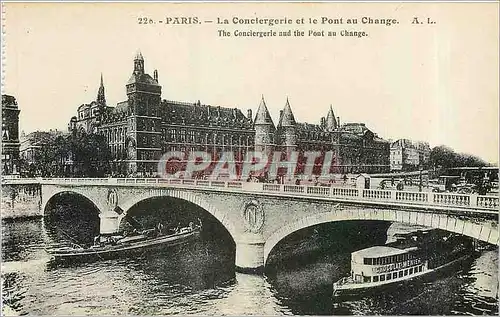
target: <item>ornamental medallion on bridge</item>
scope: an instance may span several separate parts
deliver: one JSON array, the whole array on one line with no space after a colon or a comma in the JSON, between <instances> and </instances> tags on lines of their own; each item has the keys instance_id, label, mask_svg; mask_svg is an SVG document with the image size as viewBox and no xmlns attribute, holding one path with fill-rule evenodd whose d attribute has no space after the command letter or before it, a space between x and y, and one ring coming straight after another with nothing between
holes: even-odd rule
<instances>
[{"instance_id":1,"label":"ornamental medallion on bridge","mask_svg":"<svg viewBox=\"0 0 500 317\"><path fill-rule=\"evenodd\" d=\"M247 229L251 232L256 233L260 232L264 223L264 214L262 206L256 201L250 201L244 205L243 212L243 216L245 225Z\"/></svg>"},{"instance_id":2,"label":"ornamental medallion on bridge","mask_svg":"<svg viewBox=\"0 0 500 317\"><path fill-rule=\"evenodd\" d=\"M107 199L108 209L112 211L114 211L117 206L118 202L118 197L117 193L115 189L110 189L108 190Z\"/></svg>"}]
</instances>

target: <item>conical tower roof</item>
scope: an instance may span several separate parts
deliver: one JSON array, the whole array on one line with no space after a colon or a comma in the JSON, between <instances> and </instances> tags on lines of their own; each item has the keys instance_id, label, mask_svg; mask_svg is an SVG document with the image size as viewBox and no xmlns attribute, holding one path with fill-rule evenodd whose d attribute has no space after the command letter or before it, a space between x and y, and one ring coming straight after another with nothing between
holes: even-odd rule
<instances>
[{"instance_id":1,"label":"conical tower roof","mask_svg":"<svg viewBox=\"0 0 500 317\"><path fill-rule=\"evenodd\" d=\"M335 116L333 110L332 106L330 104L330 108L327 115L326 120L326 126L327 130L332 130L337 128L337 121Z\"/></svg>"},{"instance_id":2,"label":"conical tower roof","mask_svg":"<svg viewBox=\"0 0 500 317\"><path fill-rule=\"evenodd\" d=\"M255 117L254 124L257 125L272 125L274 128L274 124L268 110L263 96L262 97L262 98L258 109Z\"/></svg>"},{"instance_id":3,"label":"conical tower roof","mask_svg":"<svg viewBox=\"0 0 500 317\"><path fill-rule=\"evenodd\" d=\"M286 103L281 116L280 119L278 126L284 126L282 127L293 126L297 125L289 102L289 100L287 97Z\"/></svg>"}]
</instances>

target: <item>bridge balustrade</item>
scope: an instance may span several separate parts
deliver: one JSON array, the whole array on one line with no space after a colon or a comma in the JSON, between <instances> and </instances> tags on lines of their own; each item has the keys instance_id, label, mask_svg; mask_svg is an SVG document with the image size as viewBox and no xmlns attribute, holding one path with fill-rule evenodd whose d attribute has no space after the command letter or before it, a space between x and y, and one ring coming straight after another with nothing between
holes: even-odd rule
<instances>
[{"instance_id":1,"label":"bridge balustrade","mask_svg":"<svg viewBox=\"0 0 500 317\"><path fill-rule=\"evenodd\" d=\"M395 194L395 199L398 201L420 202L428 202L429 197L428 193L418 192L413 192L397 191Z\"/></svg>"},{"instance_id":2,"label":"bridge balustrade","mask_svg":"<svg viewBox=\"0 0 500 317\"><path fill-rule=\"evenodd\" d=\"M338 187L306 186L302 185L258 183L249 182L233 181L199 180L183 179L173 178L169 179L159 178L56 178L36 178L32 179L20 179L4 180L3 184L20 184L38 182L49 184L76 184L80 185L89 184L117 184L126 185L130 184L146 186L156 184L160 186L169 185L176 185L209 188L227 188L223 190L239 190L253 192L267 192L292 194L296 194L306 196L314 196L350 199L357 200L391 202L425 205L464 207L488 209L493 210L499 208L499 197L493 196L481 196L474 194L438 193L430 192L416 192L385 190Z\"/></svg>"},{"instance_id":3,"label":"bridge balustrade","mask_svg":"<svg viewBox=\"0 0 500 317\"><path fill-rule=\"evenodd\" d=\"M197 180L196 183L196 185L201 186L210 186L210 181L206 180Z\"/></svg>"},{"instance_id":4,"label":"bridge balustrade","mask_svg":"<svg viewBox=\"0 0 500 317\"><path fill-rule=\"evenodd\" d=\"M477 206L486 208L490 208L495 209L499 207L499 197L492 197L484 196L481 196L477 197Z\"/></svg>"},{"instance_id":5,"label":"bridge balustrade","mask_svg":"<svg viewBox=\"0 0 500 317\"><path fill-rule=\"evenodd\" d=\"M210 185L214 187L226 187L226 182L222 181L210 181Z\"/></svg>"},{"instance_id":6,"label":"bridge balustrade","mask_svg":"<svg viewBox=\"0 0 500 317\"><path fill-rule=\"evenodd\" d=\"M283 187L283 191L285 192L300 193L304 193L305 186L295 185L284 185Z\"/></svg>"},{"instance_id":7,"label":"bridge balustrade","mask_svg":"<svg viewBox=\"0 0 500 317\"><path fill-rule=\"evenodd\" d=\"M242 183L240 182L231 182L231 181L227 183L227 187L230 188L234 188L241 189L242 187Z\"/></svg>"},{"instance_id":8,"label":"bridge balustrade","mask_svg":"<svg viewBox=\"0 0 500 317\"><path fill-rule=\"evenodd\" d=\"M362 196L363 198L367 198L381 200L391 200L391 191L387 190L367 189L363 189L362 192Z\"/></svg>"},{"instance_id":9,"label":"bridge balustrade","mask_svg":"<svg viewBox=\"0 0 500 317\"><path fill-rule=\"evenodd\" d=\"M331 187L331 196L348 197L356 197L359 195L358 191L359 193L358 189L354 188L349 188L335 187Z\"/></svg>"},{"instance_id":10,"label":"bridge balustrade","mask_svg":"<svg viewBox=\"0 0 500 317\"><path fill-rule=\"evenodd\" d=\"M328 187L312 187L308 186L307 189L307 194L311 194L325 196L329 196L330 194L330 188Z\"/></svg>"},{"instance_id":11,"label":"bridge balustrade","mask_svg":"<svg viewBox=\"0 0 500 317\"><path fill-rule=\"evenodd\" d=\"M278 184L268 184L264 183L262 187L262 190L265 191L279 192L281 186Z\"/></svg>"},{"instance_id":12,"label":"bridge balustrade","mask_svg":"<svg viewBox=\"0 0 500 317\"><path fill-rule=\"evenodd\" d=\"M433 202L436 204L444 205L461 206L469 206L470 204L470 197L467 195L461 194L439 193L434 193L433 198Z\"/></svg>"}]
</instances>

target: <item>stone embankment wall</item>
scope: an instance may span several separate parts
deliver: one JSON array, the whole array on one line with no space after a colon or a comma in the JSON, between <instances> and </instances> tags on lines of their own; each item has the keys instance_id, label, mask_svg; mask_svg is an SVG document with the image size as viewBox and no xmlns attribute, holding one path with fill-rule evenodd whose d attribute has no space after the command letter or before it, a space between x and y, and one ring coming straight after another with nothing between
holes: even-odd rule
<instances>
[{"instance_id":1,"label":"stone embankment wall","mask_svg":"<svg viewBox=\"0 0 500 317\"><path fill-rule=\"evenodd\" d=\"M37 184L24 184L20 185L2 185L1 210L1 219L11 219L33 217L39 217L43 215L40 207L41 205L41 187Z\"/></svg>"}]
</instances>

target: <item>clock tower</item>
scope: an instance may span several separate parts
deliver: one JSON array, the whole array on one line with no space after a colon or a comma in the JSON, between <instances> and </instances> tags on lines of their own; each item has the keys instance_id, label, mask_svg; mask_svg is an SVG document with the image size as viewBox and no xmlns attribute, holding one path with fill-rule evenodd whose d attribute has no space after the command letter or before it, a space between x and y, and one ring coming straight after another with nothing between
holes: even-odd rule
<instances>
[{"instance_id":1,"label":"clock tower","mask_svg":"<svg viewBox=\"0 0 500 317\"><path fill-rule=\"evenodd\" d=\"M136 173L143 176L154 176L156 173L158 161L161 155L161 148L160 144L161 130L160 126L161 122L159 110L161 99L161 87L158 83L158 74L155 69L154 78L145 73L144 63L144 59L140 51L134 57L134 70L126 86L126 90L128 98L127 141L125 145L127 148L128 172Z\"/></svg>"}]
</instances>

